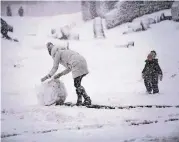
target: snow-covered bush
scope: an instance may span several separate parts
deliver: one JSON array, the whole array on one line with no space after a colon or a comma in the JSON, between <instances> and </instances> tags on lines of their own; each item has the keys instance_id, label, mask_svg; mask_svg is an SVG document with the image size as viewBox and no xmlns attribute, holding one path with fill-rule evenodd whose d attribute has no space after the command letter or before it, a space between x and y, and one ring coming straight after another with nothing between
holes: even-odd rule
<instances>
[{"instance_id":1,"label":"snow-covered bush","mask_svg":"<svg viewBox=\"0 0 179 142\"><path fill-rule=\"evenodd\" d=\"M144 25L142 21L140 22L133 23L129 25L128 24L128 29L124 32L122 33L125 34L136 32L143 31L144 31L148 29L149 27L150 29L149 25L145 24Z\"/></svg>"},{"instance_id":2,"label":"snow-covered bush","mask_svg":"<svg viewBox=\"0 0 179 142\"><path fill-rule=\"evenodd\" d=\"M72 24L70 25L66 25L62 27L56 28L51 29L51 36L54 38L58 39L71 40L79 40L79 34L74 32L73 31L73 27L76 25Z\"/></svg>"},{"instance_id":3,"label":"snow-covered bush","mask_svg":"<svg viewBox=\"0 0 179 142\"><path fill-rule=\"evenodd\" d=\"M67 26L61 27L61 31L64 35L65 33L65 36L69 37L70 35L71 27L69 25L65 25Z\"/></svg>"},{"instance_id":4,"label":"snow-covered bush","mask_svg":"<svg viewBox=\"0 0 179 142\"><path fill-rule=\"evenodd\" d=\"M52 28L51 31L50 35L54 38L58 39L62 37L61 28Z\"/></svg>"},{"instance_id":5,"label":"snow-covered bush","mask_svg":"<svg viewBox=\"0 0 179 142\"><path fill-rule=\"evenodd\" d=\"M127 28L128 29L124 31L123 34L126 34L135 32L144 31L148 29L149 29L151 24L155 24L165 20L171 20L171 16L165 16L164 12L163 14L162 12L161 15L157 15L153 16L153 17L149 15L144 17L137 18L132 21L133 22L129 24Z\"/></svg>"},{"instance_id":6,"label":"snow-covered bush","mask_svg":"<svg viewBox=\"0 0 179 142\"><path fill-rule=\"evenodd\" d=\"M70 40L79 40L80 39L79 34L75 33L71 33L68 38Z\"/></svg>"},{"instance_id":7,"label":"snow-covered bush","mask_svg":"<svg viewBox=\"0 0 179 142\"><path fill-rule=\"evenodd\" d=\"M157 19L159 23L160 20L158 19L161 17L157 16L153 18L147 18L143 20L142 19L143 24L149 25L157 23ZM155 20L155 18L156 18L156 19Z\"/></svg>"},{"instance_id":8,"label":"snow-covered bush","mask_svg":"<svg viewBox=\"0 0 179 142\"><path fill-rule=\"evenodd\" d=\"M40 105L44 105L47 106L55 104L63 104L65 102L67 95L67 93L64 83L60 82L62 81L56 80L50 80L50 81L43 83L39 89L38 87L38 91L37 95L38 101Z\"/></svg>"}]
</instances>

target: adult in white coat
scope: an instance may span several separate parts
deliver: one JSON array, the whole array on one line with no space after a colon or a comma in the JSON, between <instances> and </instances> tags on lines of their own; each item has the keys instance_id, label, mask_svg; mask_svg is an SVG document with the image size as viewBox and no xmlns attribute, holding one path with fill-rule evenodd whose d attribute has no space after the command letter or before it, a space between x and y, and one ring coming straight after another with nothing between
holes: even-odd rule
<instances>
[{"instance_id":1,"label":"adult in white coat","mask_svg":"<svg viewBox=\"0 0 179 142\"><path fill-rule=\"evenodd\" d=\"M78 53L69 49L68 47L66 48L61 48L58 46L54 46L51 42L47 43L47 48L50 55L53 59L53 66L51 70L48 75L47 75L41 79L42 82L52 77L56 72L58 70L59 64L63 65L66 69L60 73L59 73L52 78L57 79L69 73L70 72L72 72L72 74L74 81L74 85L76 88L76 92L78 97L77 101L77 105L91 105L91 100L89 96L87 94L83 86L81 86L81 82L83 77L89 73L86 60L85 59L85 58ZM84 98L84 102L82 104L82 97Z\"/></svg>"}]
</instances>

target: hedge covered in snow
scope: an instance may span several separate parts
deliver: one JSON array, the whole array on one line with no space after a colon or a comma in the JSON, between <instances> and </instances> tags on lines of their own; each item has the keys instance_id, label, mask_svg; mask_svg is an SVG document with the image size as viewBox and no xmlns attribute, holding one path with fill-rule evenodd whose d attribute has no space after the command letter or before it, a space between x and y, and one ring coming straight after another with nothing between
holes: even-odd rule
<instances>
[{"instance_id":1,"label":"hedge covered in snow","mask_svg":"<svg viewBox=\"0 0 179 142\"><path fill-rule=\"evenodd\" d=\"M106 23L106 27L109 29L121 24L128 22L130 22L135 18L139 17L143 15L148 14L165 9L167 9L171 8L173 2L171 1L120 1L122 2L118 2L113 10L112 10L105 15Z\"/></svg>"},{"instance_id":2,"label":"hedge covered in snow","mask_svg":"<svg viewBox=\"0 0 179 142\"><path fill-rule=\"evenodd\" d=\"M175 1L172 6L171 10L172 18L174 21L179 21L179 1Z\"/></svg>"}]
</instances>

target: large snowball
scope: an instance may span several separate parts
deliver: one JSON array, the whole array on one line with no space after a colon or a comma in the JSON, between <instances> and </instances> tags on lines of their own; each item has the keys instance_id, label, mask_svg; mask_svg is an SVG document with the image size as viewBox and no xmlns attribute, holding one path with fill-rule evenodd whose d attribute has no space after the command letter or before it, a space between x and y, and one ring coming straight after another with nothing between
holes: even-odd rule
<instances>
[{"instance_id":1,"label":"large snowball","mask_svg":"<svg viewBox=\"0 0 179 142\"><path fill-rule=\"evenodd\" d=\"M67 95L67 93L64 83L60 82L62 81L56 80L51 80L48 82L46 82L42 84L38 91L38 92L37 96L39 104L49 106L49 105L58 104L63 104L66 99Z\"/></svg>"}]
</instances>

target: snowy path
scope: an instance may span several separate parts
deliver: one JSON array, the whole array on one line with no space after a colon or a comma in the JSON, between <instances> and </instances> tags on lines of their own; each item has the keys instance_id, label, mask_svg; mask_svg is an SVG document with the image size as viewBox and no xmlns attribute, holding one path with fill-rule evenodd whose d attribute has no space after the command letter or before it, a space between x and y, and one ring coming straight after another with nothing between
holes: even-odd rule
<instances>
[{"instance_id":1,"label":"snowy path","mask_svg":"<svg viewBox=\"0 0 179 142\"><path fill-rule=\"evenodd\" d=\"M34 142L41 135L45 135L47 138L49 135L58 134L59 140L63 139L63 133L69 132L71 139L77 136L72 134L76 132L79 137L83 136L85 140L89 138L96 139L97 141L96 133L103 131L109 133L109 128L111 131L107 138L108 138L115 133L122 131L124 129L132 129L128 132L125 133L134 133L140 129L141 130L147 128L146 132L140 131L140 138L145 137L147 133L151 137L160 137L160 135L156 135L160 132L156 133L151 133L150 129L159 129L162 124L163 129L162 134L166 131L166 134L174 136L179 133L179 125L175 125L179 123L179 112L178 108L144 108L128 110L103 110L103 109L92 111L91 109L81 108L72 108L60 106L55 107L40 107L36 106L32 107L28 107L27 109L20 109L15 112L12 110L6 111L2 113L2 118L1 118L3 130L1 137L7 137L2 139L10 141L14 139L20 141L21 138L30 136ZM137 135L127 136L127 139L135 139L138 137ZM118 138L122 138L122 136L118 136ZM50 139L53 140L53 138L49 138L47 141ZM12 136L16 134L18 136ZM101 138L105 140L105 137Z\"/></svg>"}]
</instances>

